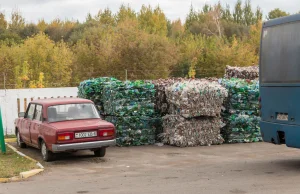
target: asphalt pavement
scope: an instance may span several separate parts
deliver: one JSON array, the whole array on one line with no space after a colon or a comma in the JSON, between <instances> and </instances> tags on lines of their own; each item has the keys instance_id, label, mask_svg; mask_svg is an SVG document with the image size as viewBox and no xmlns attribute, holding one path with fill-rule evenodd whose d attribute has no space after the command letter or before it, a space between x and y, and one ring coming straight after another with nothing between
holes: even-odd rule
<instances>
[{"instance_id":1,"label":"asphalt pavement","mask_svg":"<svg viewBox=\"0 0 300 194\"><path fill-rule=\"evenodd\" d=\"M281 193L300 193L300 150L266 143L255 143L251 144L236 144L205 147L181 148L166 146L148 146L121 148L116 147L107 149L107 154L105 158L94 158L92 152L84 151L71 154L61 154L56 161L48 163L42 162L46 169L43 173L21 182L0 184L0 194L71 194L86 193L90 194L107 193L135 193L139 194L146 193L169 193L173 194L178 193L212 193L221 194L268 193L272 194ZM27 148L20 151L40 161L41 157L39 151L33 148Z\"/></svg>"}]
</instances>

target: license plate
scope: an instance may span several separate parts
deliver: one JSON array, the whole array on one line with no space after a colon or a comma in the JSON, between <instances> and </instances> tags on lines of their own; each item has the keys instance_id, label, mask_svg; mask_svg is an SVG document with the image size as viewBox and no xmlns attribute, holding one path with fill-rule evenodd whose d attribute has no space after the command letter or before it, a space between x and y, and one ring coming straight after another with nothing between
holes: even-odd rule
<instances>
[{"instance_id":1,"label":"license plate","mask_svg":"<svg viewBox=\"0 0 300 194\"><path fill-rule=\"evenodd\" d=\"M277 120L286 121L288 121L288 114L277 114Z\"/></svg>"},{"instance_id":2,"label":"license plate","mask_svg":"<svg viewBox=\"0 0 300 194\"><path fill-rule=\"evenodd\" d=\"M81 138L96 137L97 136L97 132L95 131L91 132L87 132L75 133L75 138Z\"/></svg>"}]
</instances>

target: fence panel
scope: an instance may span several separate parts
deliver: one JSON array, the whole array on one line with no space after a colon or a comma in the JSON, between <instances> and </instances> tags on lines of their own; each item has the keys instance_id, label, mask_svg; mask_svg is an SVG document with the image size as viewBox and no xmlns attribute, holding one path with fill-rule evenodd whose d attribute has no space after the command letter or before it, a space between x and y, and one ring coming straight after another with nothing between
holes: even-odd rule
<instances>
[{"instance_id":1,"label":"fence panel","mask_svg":"<svg viewBox=\"0 0 300 194\"><path fill-rule=\"evenodd\" d=\"M62 88L49 88L27 89L16 89L0 90L0 106L2 110L3 123L4 127L4 134L14 134L14 121L18 116L18 112L25 112L28 105L31 101L37 99L56 98L61 97L59 98L68 97L76 97L78 91L77 87L66 87Z\"/></svg>"}]
</instances>

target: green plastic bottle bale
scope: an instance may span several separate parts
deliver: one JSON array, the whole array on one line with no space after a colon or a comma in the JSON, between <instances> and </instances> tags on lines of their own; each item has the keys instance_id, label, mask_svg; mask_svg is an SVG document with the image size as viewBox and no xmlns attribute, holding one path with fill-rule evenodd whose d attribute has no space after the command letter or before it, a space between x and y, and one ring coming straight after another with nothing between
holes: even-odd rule
<instances>
[{"instance_id":1,"label":"green plastic bottle bale","mask_svg":"<svg viewBox=\"0 0 300 194\"><path fill-rule=\"evenodd\" d=\"M112 116L109 116L105 117L105 121L106 120L113 123L114 124L116 128L117 140L117 145L120 146L132 146L147 145L151 145L155 143L156 133L157 119L155 118L143 116L120 117Z\"/></svg>"},{"instance_id":2,"label":"green plastic bottle bale","mask_svg":"<svg viewBox=\"0 0 300 194\"><path fill-rule=\"evenodd\" d=\"M261 118L253 115L251 115L234 114L229 117L229 123L226 127L222 132L224 138L226 142L231 143L245 143L262 141L259 124L260 119Z\"/></svg>"}]
</instances>

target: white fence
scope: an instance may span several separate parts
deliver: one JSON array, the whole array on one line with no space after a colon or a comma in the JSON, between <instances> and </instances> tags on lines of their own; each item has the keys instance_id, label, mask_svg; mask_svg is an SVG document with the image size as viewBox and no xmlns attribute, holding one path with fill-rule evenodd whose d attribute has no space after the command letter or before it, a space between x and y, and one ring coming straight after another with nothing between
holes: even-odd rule
<instances>
[{"instance_id":1,"label":"white fence","mask_svg":"<svg viewBox=\"0 0 300 194\"><path fill-rule=\"evenodd\" d=\"M54 98L61 97L59 98L68 97L76 97L78 90L76 87L68 87L64 88L50 88L28 89L18 89L0 90L0 105L2 114L4 129L4 134L14 134L14 121L18 116L18 112L25 112L27 106L31 101L35 99Z\"/></svg>"}]
</instances>

